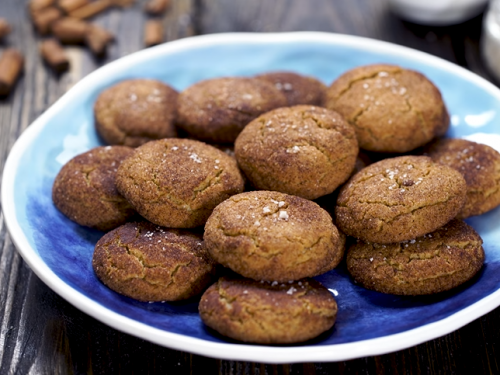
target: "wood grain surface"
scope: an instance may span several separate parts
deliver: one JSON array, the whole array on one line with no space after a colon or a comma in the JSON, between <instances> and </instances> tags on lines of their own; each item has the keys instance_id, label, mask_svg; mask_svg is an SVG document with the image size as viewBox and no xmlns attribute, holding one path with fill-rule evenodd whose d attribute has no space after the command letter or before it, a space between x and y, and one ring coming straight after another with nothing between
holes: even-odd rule
<instances>
[{"instance_id":1,"label":"wood grain surface","mask_svg":"<svg viewBox=\"0 0 500 375\"><path fill-rule=\"evenodd\" d=\"M448 335L396 353L335 363L311 363L274 365L218 360L165 348L114 330L79 311L45 286L29 268L15 250L3 219L0 215L0 374L289 374L474 374L500 373L500 308ZM170 9L161 19L165 26L165 41L201 34L237 31L250 32L266 32L310 30L351 34L388 41L418 49L459 64L486 78L491 79L481 62L479 48L482 16L457 26L437 28L425 27L403 22L390 13L385 0L172 0ZM0 0L0 16L8 19L15 30L0 45L0 52L9 46L19 48L26 57L25 72L10 95L0 100L0 177L10 149L23 130L80 79L102 65L143 48L143 27L147 17L142 11L145 1L136 1L134 5L126 9L113 8L91 20L116 34L116 40L111 46L106 57L96 60L87 49L81 46L67 47L72 69L58 77L44 65L38 53L38 44L41 40L30 24L25 2L20 0Z\"/></svg>"}]
</instances>

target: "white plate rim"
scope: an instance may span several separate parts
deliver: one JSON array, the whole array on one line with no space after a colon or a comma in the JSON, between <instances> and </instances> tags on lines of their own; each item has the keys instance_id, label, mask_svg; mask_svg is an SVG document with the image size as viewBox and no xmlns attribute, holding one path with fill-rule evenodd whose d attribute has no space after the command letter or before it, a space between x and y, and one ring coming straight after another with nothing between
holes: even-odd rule
<instances>
[{"instance_id":1,"label":"white plate rim","mask_svg":"<svg viewBox=\"0 0 500 375\"><path fill-rule=\"evenodd\" d=\"M29 266L42 281L60 296L85 313L118 330L163 346L210 357L229 360L250 361L266 363L281 363L342 361L361 357L385 354L411 347L447 334L488 313L500 305L500 289L444 319L403 332L382 337L348 343L328 345L283 347L212 342L165 331L123 316L108 309L69 286L52 271L36 253L29 243L17 220L13 198L14 194L14 177L22 156L43 129L52 115L58 111L75 96L93 85L94 81L112 71L122 70L155 56L213 44L280 43L295 41L309 41L329 43L333 45L348 45L390 54L400 55L401 53L449 70L468 79L494 96L500 101L500 90L488 81L465 69L438 57L406 47L382 41L362 37L322 32L289 32L285 33L226 33L197 36L178 40L167 43L123 57L100 68L85 77L66 93L24 131L12 147L4 167L1 196L2 208L7 228L18 251Z\"/></svg>"}]
</instances>

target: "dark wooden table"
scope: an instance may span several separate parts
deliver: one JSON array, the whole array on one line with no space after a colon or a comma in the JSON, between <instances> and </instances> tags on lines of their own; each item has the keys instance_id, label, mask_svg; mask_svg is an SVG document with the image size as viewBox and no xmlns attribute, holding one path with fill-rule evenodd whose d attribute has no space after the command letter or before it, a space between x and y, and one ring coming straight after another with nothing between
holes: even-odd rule
<instances>
[{"instance_id":1,"label":"dark wooden table","mask_svg":"<svg viewBox=\"0 0 500 375\"><path fill-rule=\"evenodd\" d=\"M165 348L117 331L82 313L52 291L33 273L15 250L2 217L0 217L0 374L78 374L155 373L291 374L379 373L383 374L450 373L469 374L500 373L500 308L448 335L408 349L389 354L335 363L310 363L273 365L213 359ZM311 30L359 35L387 41L425 51L461 65L482 76L491 80L480 59L479 46L482 21L482 15L460 25L438 28L424 27L404 22L389 12L385 0L172 0L171 9L162 17L165 27L165 39L170 40L201 34L237 31L262 32ZM9 151L22 131L76 82L90 72L106 63L143 48L143 27L146 17L142 11L143 0L124 10L112 9L96 17L93 21L112 31L118 37L105 58L96 60L84 47L68 47L72 70L57 77L44 66L38 54L37 45L41 39L34 31L29 21L24 0L0 0L0 16L8 19L15 29L0 47L14 46L22 50L26 57L25 72L10 96L0 100L0 177Z\"/></svg>"}]
</instances>

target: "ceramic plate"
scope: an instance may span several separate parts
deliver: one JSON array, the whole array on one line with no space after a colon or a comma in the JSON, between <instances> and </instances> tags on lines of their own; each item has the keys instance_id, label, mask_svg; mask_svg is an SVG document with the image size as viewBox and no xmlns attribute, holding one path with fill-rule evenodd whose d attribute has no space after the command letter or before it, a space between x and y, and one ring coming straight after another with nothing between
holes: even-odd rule
<instances>
[{"instance_id":1,"label":"ceramic plate","mask_svg":"<svg viewBox=\"0 0 500 375\"><path fill-rule=\"evenodd\" d=\"M92 271L91 261L94 245L103 233L74 224L56 210L51 200L52 183L61 166L72 157L100 144L94 129L92 108L98 94L105 88L124 79L142 77L159 79L181 90L202 79L227 75L249 76L272 70L290 70L317 77L328 84L345 71L358 65L385 62L418 70L428 76L441 90L453 121L447 136L485 139L497 147L500 130L500 91L485 80L451 63L417 51L383 42L344 35L305 32L274 34L220 34L183 39L130 55L101 68L83 79L50 108L25 131L14 146L5 166L2 188L2 201L6 222L16 247L35 273L52 289L82 311L117 329L164 346L207 356L227 359L274 363L335 361L396 351L446 334L489 312L500 304L500 208L468 221L484 239L486 263L481 273L466 285L452 292L430 297L407 298L371 292L353 284L342 267L317 278L337 295L339 314L334 328L314 341L295 346L261 346L229 342L207 330L198 316L196 302L179 304L138 302L114 293L99 282Z\"/></svg>"}]
</instances>

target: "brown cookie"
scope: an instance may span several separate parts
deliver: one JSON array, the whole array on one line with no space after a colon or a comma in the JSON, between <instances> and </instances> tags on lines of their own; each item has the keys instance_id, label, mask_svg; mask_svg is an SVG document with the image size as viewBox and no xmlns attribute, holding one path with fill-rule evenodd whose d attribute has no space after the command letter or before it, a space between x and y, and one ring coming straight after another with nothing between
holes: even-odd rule
<instances>
[{"instance_id":1,"label":"brown cookie","mask_svg":"<svg viewBox=\"0 0 500 375\"><path fill-rule=\"evenodd\" d=\"M240 341L264 344L286 344L302 342L313 338L330 329L335 323L337 312L337 304L331 293L317 281L310 279L281 284L277 283L260 282L247 279L226 278L224 277L206 290L201 299L199 306L200 317L206 325L223 335Z\"/></svg>"},{"instance_id":2,"label":"brown cookie","mask_svg":"<svg viewBox=\"0 0 500 375\"><path fill-rule=\"evenodd\" d=\"M261 115L246 126L235 141L235 154L240 167L253 185L258 189L279 191L309 199L314 199L332 192L349 177L355 165L358 148L355 131L338 113L324 108L306 105L280 108Z\"/></svg>"},{"instance_id":3,"label":"brown cookie","mask_svg":"<svg viewBox=\"0 0 500 375\"><path fill-rule=\"evenodd\" d=\"M133 149L123 146L107 146L94 148L87 152L76 156L63 166L55 179L52 190L52 198L55 205L60 211L70 219L82 225L105 231L110 230L124 223L135 214L133 208L117 190L115 183L117 170L125 158L132 154Z\"/></svg>"},{"instance_id":4,"label":"brown cookie","mask_svg":"<svg viewBox=\"0 0 500 375\"><path fill-rule=\"evenodd\" d=\"M96 244L92 262L93 268L99 279L112 290L129 297L142 301L175 301L189 298L201 293L215 278L215 263L208 254L203 243L201 235L186 231L163 228L147 222L128 223L106 234Z\"/></svg>"},{"instance_id":5,"label":"brown cookie","mask_svg":"<svg viewBox=\"0 0 500 375\"><path fill-rule=\"evenodd\" d=\"M334 268L341 261L344 251L343 242L328 213L313 202L302 198L272 191L254 191L233 196L216 207L206 224L204 238L208 251L216 261L242 275L256 280L281 281L295 280L320 274Z\"/></svg>"},{"instance_id":6,"label":"brown cookie","mask_svg":"<svg viewBox=\"0 0 500 375\"><path fill-rule=\"evenodd\" d=\"M328 88L326 96L325 107L338 111L356 130L360 148L371 151L384 152L407 152L425 144L436 136L444 135L449 126L449 116L441 95L436 86L423 75L418 72L391 65L384 65L380 64L357 67L343 74Z\"/></svg>"},{"instance_id":7,"label":"brown cookie","mask_svg":"<svg viewBox=\"0 0 500 375\"><path fill-rule=\"evenodd\" d=\"M135 151L120 167L117 174L117 188L129 201L139 214L155 224L167 227L180 228L189 228L204 225L214 207L232 195L242 192L244 183L234 158L215 148L201 142L185 139L165 139L156 141L152 141L139 147Z\"/></svg>"},{"instance_id":8,"label":"brown cookie","mask_svg":"<svg viewBox=\"0 0 500 375\"><path fill-rule=\"evenodd\" d=\"M486 145L477 143L463 139L439 139L428 146L425 150L425 154L429 156L436 162L452 167L462 174L467 184L467 190L466 201L462 209L456 217L463 219L472 216L479 215L491 210L500 205L500 153L494 149Z\"/></svg>"},{"instance_id":9,"label":"brown cookie","mask_svg":"<svg viewBox=\"0 0 500 375\"><path fill-rule=\"evenodd\" d=\"M136 147L152 140L176 136L175 120L178 92L166 84L156 80L146 79L134 79L120 82L105 90L100 94L95 103L94 108L95 125L98 133L108 144L126 145L132 147Z\"/></svg>"},{"instance_id":10,"label":"brown cookie","mask_svg":"<svg viewBox=\"0 0 500 375\"><path fill-rule=\"evenodd\" d=\"M178 126L186 131L195 138L217 143L233 142L244 127L251 121L261 114L282 106L286 106L286 97L270 83L262 80L240 77L225 77L201 81L189 87L180 93L178 103Z\"/></svg>"},{"instance_id":11,"label":"brown cookie","mask_svg":"<svg viewBox=\"0 0 500 375\"><path fill-rule=\"evenodd\" d=\"M354 237L367 241L379 243L390 243L413 239L435 230L453 219L461 209L465 201L466 185L460 173L449 167L435 163L427 156L402 156L383 160L368 166L352 177L340 191L335 211L336 223L343 232Z\"/></svg>"},{"instance_id":12,"label":"brown cookie","mask_svg":"<svg viewBox=\"0 0 500 375\"><path fill-rule=\"evenodd\" d=\"M364 287L385 293L403 295L420 295L437 293L451 289L471 279L482 267L485 256L480 236L473 229L461 220L452 220L448 224L434 232L409 241L384 245L372 243L368 244L360 242L350 247L346 257L348 270L354 279Z\"/></svg>"},{"instance_id":13,"label":"brown cookie","mask_svg":"<svg viewBox=\"0 0 500 375\"><path fill-rule=\"evenodd\" d=\"M278 71L276 72L270 72L262 74L256 76L257 79L261 79L271 83L284 94L287 100L287 105L292 106L302 104L306 104L318 106L322 106L327 87L320 81L313 77L301 75L297 73L285 71Z\"/></svg>"}]
</instances>

